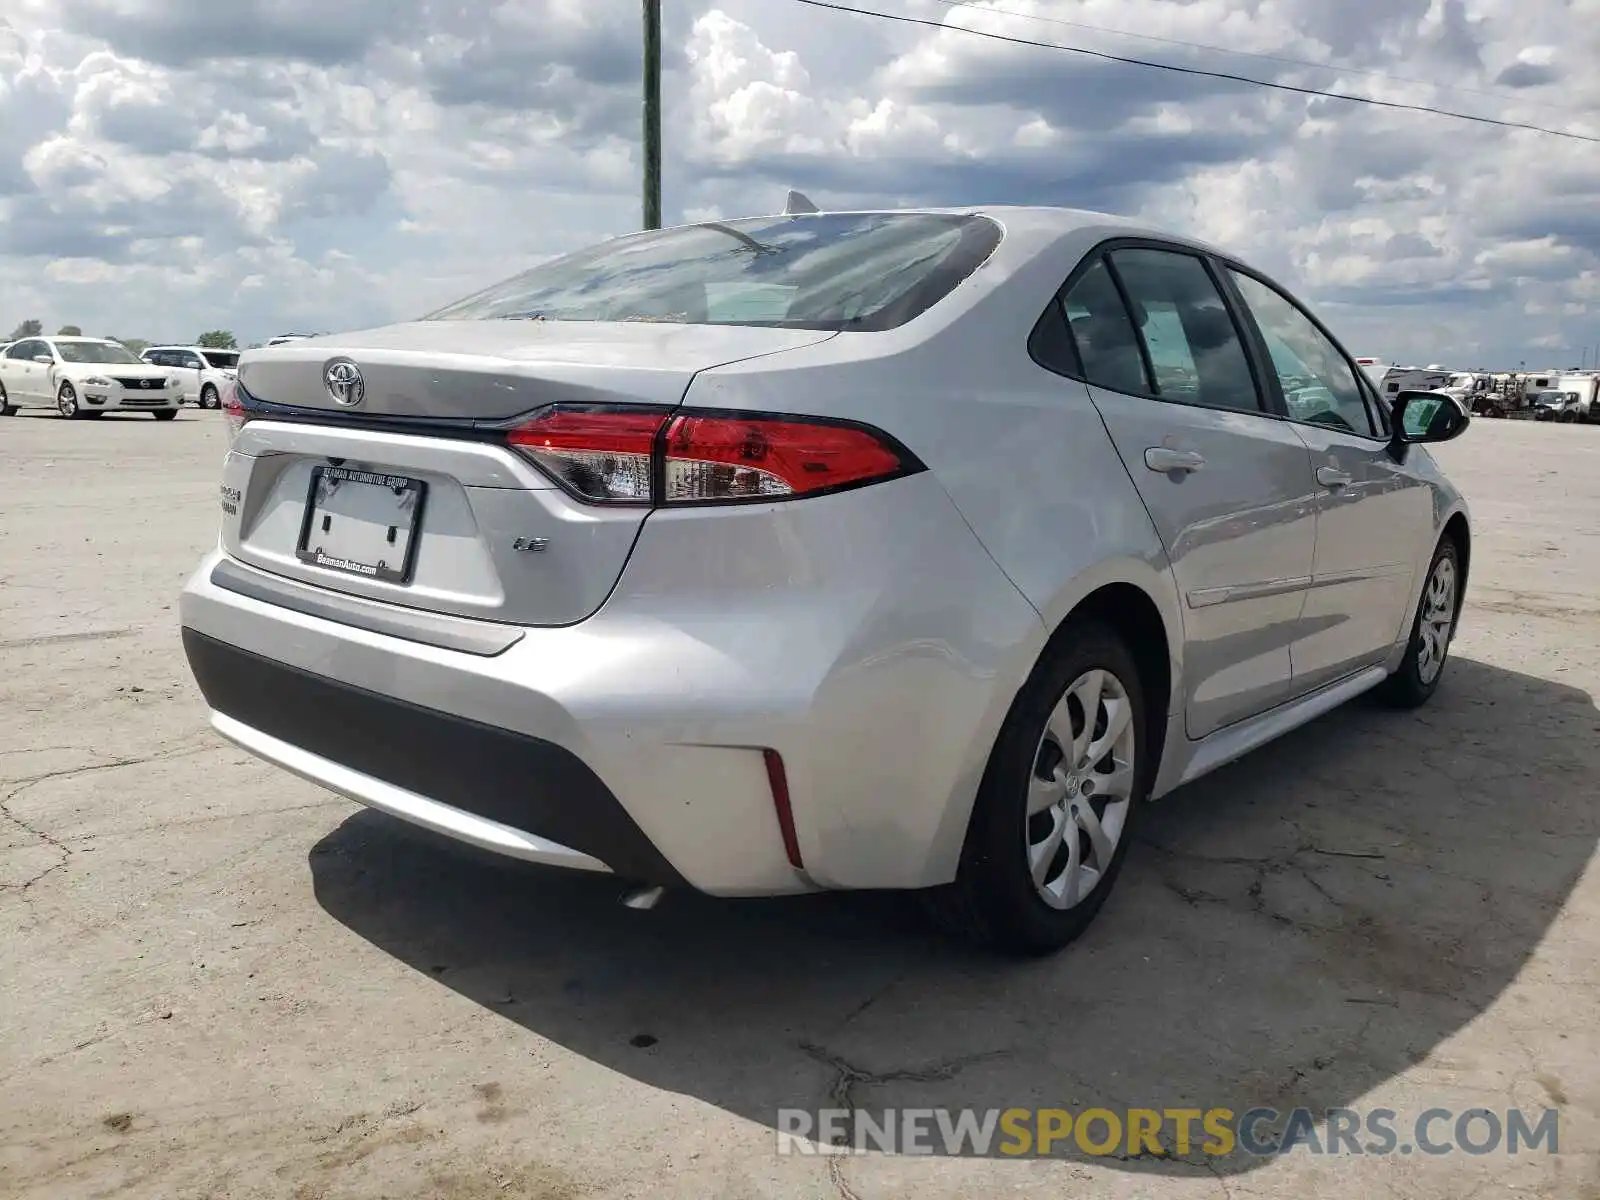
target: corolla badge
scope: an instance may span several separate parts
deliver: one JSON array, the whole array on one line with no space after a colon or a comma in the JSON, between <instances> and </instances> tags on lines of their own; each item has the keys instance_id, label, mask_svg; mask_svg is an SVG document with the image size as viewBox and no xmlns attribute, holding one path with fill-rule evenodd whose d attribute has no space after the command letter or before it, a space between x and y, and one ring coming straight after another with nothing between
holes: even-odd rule
<instances>
[{"instance_id":1,"label":"corolla badge","mask_svg":"<svg viewBox=\"0 0 1600 1200\"><path fill-rule=\"evenodd\" d=\"M336 358L328 361L324 368L323 376L326 389L335 403L343 407L357 407L364 400L365 386L362 374L355 362L347 358Z\"/></svg>"}]
</instances>

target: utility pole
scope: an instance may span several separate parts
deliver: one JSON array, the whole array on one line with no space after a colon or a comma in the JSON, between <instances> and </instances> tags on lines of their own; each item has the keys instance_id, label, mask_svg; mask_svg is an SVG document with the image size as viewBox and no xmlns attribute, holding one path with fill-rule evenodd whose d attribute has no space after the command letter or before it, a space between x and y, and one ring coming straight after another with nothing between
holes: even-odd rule
<instances>
[{"instance_id":1,"label":"utility pole","mask_svg":"<svg viewBox=\"0 0 1600 1200\"><path fill-rule=\"evenodd\" d=\"M643 0L643 226L648 230L661 228L661 0Z\"/></svg>"}]
</instances>

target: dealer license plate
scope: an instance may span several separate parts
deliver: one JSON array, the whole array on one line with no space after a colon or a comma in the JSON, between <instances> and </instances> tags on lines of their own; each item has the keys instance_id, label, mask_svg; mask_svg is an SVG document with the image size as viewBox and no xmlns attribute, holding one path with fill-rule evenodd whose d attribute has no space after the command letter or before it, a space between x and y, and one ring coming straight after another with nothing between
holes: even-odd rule
<instances>
[{"instance_id":1,"label":"dealer license plate","mask_svg":"<svg viewBox=\"0 0 1600 1200\"><path fill-rule=\"evenodd\" d=\"M313 469L298 553L300 560L323 568L396 583L408 583L414 564L426 485L412 478L344 467L318 466Z\"/></svg>"}]
</instances>

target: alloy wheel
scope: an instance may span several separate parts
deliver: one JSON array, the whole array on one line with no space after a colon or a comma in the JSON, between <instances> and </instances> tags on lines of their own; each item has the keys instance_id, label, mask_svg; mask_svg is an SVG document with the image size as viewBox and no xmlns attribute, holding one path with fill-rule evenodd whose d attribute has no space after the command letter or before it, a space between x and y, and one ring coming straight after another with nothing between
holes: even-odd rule
<instances>
[{"instance_id":1,"label":"alloy wheel","mask_svg":"<svg viewBox=\"0 0 1600 1200\"><path fill-rule=\"evenodd\" d=\"M1455 615L1457 583L1456 563L1450 555L1440 555L1430 576L1424 596L1422 618L1419 624L1418 676L1423 684L1431 684L1442 669L1448 649Z\"/></svg>"},{"instance_id":2,"label":"alloy wheel","mask_svg":"<svg viewBox=\"0 0 1600 1200\"><path fill-rule=\"evenodd\" d=\"M1055 909L1072 909L1092 893L1109 871L1128 819L1136 776L1137 743L1132 704L1124 684L1110 671L1095 669L1083 673L1067 688L1051 713L1037 747L1030 780L1024 833L1029 870L1038 897Z\"/></svg>"},{"instance_id":3,"label":"alloy wheel","mask_svg":"<svg viewBox=\"0 0 1600 1200\"><path fill-rule=\"evenodd\" d=\"M58 394L58 410L63 417L72 418L78 414L78 405L74 389L69 385L64 384Z\"/></svg>"}]
</instances>

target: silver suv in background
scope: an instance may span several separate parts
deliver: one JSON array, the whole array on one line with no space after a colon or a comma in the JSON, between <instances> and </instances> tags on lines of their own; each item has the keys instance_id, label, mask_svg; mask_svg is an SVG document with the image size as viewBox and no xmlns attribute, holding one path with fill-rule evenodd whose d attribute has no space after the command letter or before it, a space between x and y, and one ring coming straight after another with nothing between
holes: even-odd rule
<instances>
[{"instance_id":1,"label":"silver suv in background","mask_svg":"<svg viewBox=\"0 0 1600 1200\"><path fill-rule=\"evenodd\" d=\"M415 322L246 352L228 411L233 434L221 477L221 536L181 594L182 642L217 731L258 756L346 796L446 835L521 859L632 880L639 907L674 885L728 897L856 888L916 890L953 930L1017 953L1049 952L1078 936L1105 903L1147 803L1366 691L1415 707L1440 685L1472 555L1467 506L1422 445L1459 436L1470 420L1446 397L1404 392L1385 403L1326 327L1281 284L1216 247L1116 217L1053 208L796 213L633 234L544 263Z\"/></svg>"},{"instance_id":2,"label":"silver suv in background","mask_svg":"<svg viewBox=\"0 0 1600 1200\"><path fill-rule=\"evenodd\" d=\"M221 408L221 398L236 374L240 351L205 348L196 346L152 346L145 349L140 356L146 363L172 368L180 381L183 392L183 402L205 409Z\"/></svg>"}]
</instances>

